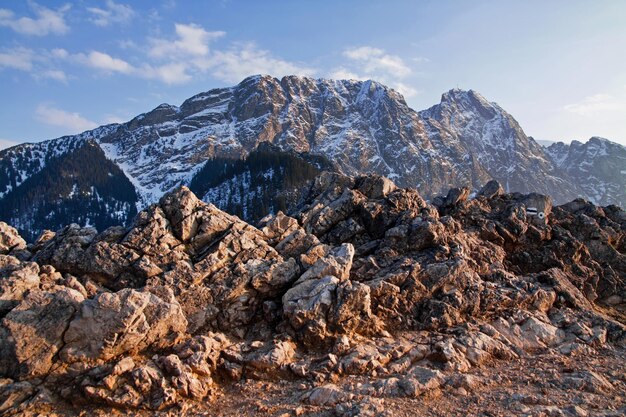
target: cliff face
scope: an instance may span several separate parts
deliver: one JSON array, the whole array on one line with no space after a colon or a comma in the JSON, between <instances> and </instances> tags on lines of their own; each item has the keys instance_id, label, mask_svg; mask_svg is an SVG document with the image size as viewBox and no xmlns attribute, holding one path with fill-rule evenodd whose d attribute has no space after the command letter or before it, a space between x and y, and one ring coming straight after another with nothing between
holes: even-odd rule
<instances>
[{"instance_id":1,"label":"cliff face","mask_svg":"<svg viewBox=\"0 0 626 417\"><path fill-rule=\"evenodd\" d=\"M1 410L8 415L70 414L87 409L103 413L150 414L160 410L192 415L221 408L229 416L241 411L283 413L282 405L303 402L299 412L346 415L388 415L421 407L442 411L433 399L443 395L456 405L461 387L469 395L467 410L501 412L510 408L508 388L531 399L534 387L545 394L548 402L526 400L512 405L539 413L549 406L565 415L575 396L577 407L584 409L612 408L623 413L626 384L620 371L626 345L624 306L626 298L626 213L615 206L602 208L580 199L554 208L549 197L537 194L506 194L498 182L489 182L474 199L469 199L470 188L454 189L430 205L413 189L399 188L387 178L376 176L351 178L331 173L319 174L290 216L280 213L264 218L257 228L198 199L187 187L178 188L138 214L130 228L112 227L99 234L93 228L71 225L28 246L11 226L0 224L0 377ZM262 399L280 397L284 403L264 403ZM541 380L510 384L540 374ZM595 372L594 366L608 371L604 376ZM504 363L506 371L490 373ZM407 399L421 397L419 406Z\"/></svg>"}]
</instances>

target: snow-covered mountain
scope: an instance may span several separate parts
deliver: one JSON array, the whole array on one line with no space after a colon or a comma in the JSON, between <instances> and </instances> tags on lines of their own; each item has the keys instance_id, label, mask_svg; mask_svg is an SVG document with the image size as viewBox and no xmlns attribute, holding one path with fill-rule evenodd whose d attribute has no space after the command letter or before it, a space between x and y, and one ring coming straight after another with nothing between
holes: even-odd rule
<instances>
[{"instance_id":1,"label":"snow-covered mountain","mask_svg":"<svg viewBox=\"0 0 626 417\"><path fill-rule=\"evenodd\" d=\"M463 178L453 182L460 183L464 179L475 188L493 178L502 183L507 191L538 192L551 195L558 201L571 200L580 194L579 188L560 172L543 148L525 134L515 119L495 103L490 102L476 92L454 89L442 95L441 103L418 113L425 124L428 136L436 146L436 154L450 164L450 171Z\"/></svg>"},{"instance_id":2,"label":"snow-covered mountain","mask_svg":"<svg viewBox=\"0 0 626 417\"><path fill-rule=\"evenodd\" d=\"M554 162L557 167L565 171L566 175L582 188L583 194L596 204L601 205L617 204L626 207L626 147L603 138L594 137L585 143L578 141L572 141L569 145L561 142L553 144L547 148L546 152Z\"/></svg>"},{"instance_id":3,"label":"snow-covered mountain","mask_svg":"<svg viewBox=\"0 0 626 417\"><path fill-rule=\"evenodd\" d=\"M277 186L286 181L293 190L320 169L331 169L345 174L376 173L391 177L398 185L416 187L428 198L444 192L450 187L467 185L477 188L493 177L512 191L535 191L552 195L558 203L582 196L596 200L597 184L583 185L588 171L576 171L575 164L562 164L558 152L547 151L526 135L511 115L473 91L452 90L442 95L441 103L421 112L410 109L400 94L374 81L328 80L291 76L278 79L268 76L252 76L233 87L214 89L190 98L179 106L164 104L126 123L109 125L77 135L34 144L20 145L0 152L0 218L15 224L16 217L28 218L37 206L37 220L24 225L20 231L31 238L44 227L51 228L97 214L86 212L75 218L73 212L60 222L52 221L70 199L94 196L118 208L116 217L99 224L120 222L119 207L130 207L127 214L156 201L166 192L180 184L193 184L199 194L228 210L233 209L242 215L280 208L283 196ZM75 153L84 146L98 147L106 158L93 162L124 183L132 184L136 195L125 193L121 201L103 181L77 194L71 187L46 193L46 214L42 210L44 196L23 192L28 178L44 175L51 162ZM280 158L263 157L262 163L236 165L234 161L245 160L262 144L281 154ZM626 205L625 189L612 186L610 182L602 202ZM272 178L272 191L263 190L261 178ZM616 181L615 177L596 175L598 181ZM594 159L590 156L588 169L595 169ZM291 168L285 171L284 162L290 160ZM247 207L254 199L256 208ZM97 213L104 219L108 213Z\"/></svg>"}]
</instances>

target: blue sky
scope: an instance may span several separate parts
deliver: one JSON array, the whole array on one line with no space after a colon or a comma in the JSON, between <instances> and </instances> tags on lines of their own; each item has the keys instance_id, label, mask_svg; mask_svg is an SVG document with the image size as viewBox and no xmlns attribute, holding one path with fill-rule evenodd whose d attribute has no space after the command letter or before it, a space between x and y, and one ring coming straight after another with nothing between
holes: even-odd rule
<instances>
[{"instance_id":1,"label":"blue sky","mask_svg":"<svg viewBox=\"0 0 626 417\"><path fill-rule=\"evenodd\" d=\"M546 140L585 140L597 134L626 145L626 1L325 1L247 1L239 0L193 1L174 0L132 1L124 0L14 1L0 0L0 83L2 95L0 115L0 147L24 141L36 141L75 133L106 123L125 121L164 102L178 105L187 97L215 87L233 85L248 75L262 73L277 76L296 74L327 78L376 79L402 92L411 106L419 111L439 102L441 93L452 88L474 89L512 113L529 135Z\"/></svg>"}]
</instances>

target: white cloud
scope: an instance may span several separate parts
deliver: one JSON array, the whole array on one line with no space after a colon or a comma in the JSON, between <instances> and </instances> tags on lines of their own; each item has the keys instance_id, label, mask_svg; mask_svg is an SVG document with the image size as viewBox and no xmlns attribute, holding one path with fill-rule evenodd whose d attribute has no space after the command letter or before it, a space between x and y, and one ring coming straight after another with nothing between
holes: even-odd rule
<instances>
[{"instance_id":1,"label":"white cloud","mask_svg":"<svg viewBox=\"0 0 626 417\"><path fill-rule=\"evenodd\" d=\"M64 59L68 57L69 55L68 51L64 49L60 48L55 48L50 51L51 56L55 58L62 59Z\"/></svg>"},{"instance_id":2,"label":"white cloud","mask_svg":"<svg viewBox=\"0 0 626 417\"><path fill-rule=\"evenodd\" d=\"M563 109L570 113L574 113L581 116L589 117L608 112L626 112L626 102L607 94L600 93L590 96L588 96L576 103L569 104L564 106Z\"/></svg>"},{"instance_id":3,"label":"white cloud","mask_svg":"<svg viewBox=\"0 0 626 417\"><path fill-rule=\"evenodd\" d=\"M96 26L105 27L113 23L125 23L130 21L135 15L135 11L128 5L115 3L113 0L106 0L106 8L101 8L91 7L86 9L92 14L91 20Z\"/></svg>"},{"instance_id":4,"label":"white cloud","mask_svg":"<svg viewBox=\"0 0 626 417\"><path fill-rule=\"evenodd\" d=\"M174 62L163 65L154 67L148 66L142 69L138 74L145 78L159 80L167 84L183 84L191 80L192 76L187 73L187 64L179 62Z\"/></svg>"},{"instance_id":5,"label":"white cloud","mask_svg":"<svg viewBox=\"0 0 626 417\"><path fill-rule=\"evenodd\" d=\"M85 118L78 113L74 113L59 109L47 104L40 104L37 108L35 114L36 119L41 122L49 125L62 127L69 130L68 134L79 133L97 127L97 123L94 122Z\"/></svg>"},{"instance_id":6,"label":"white cloud","mask_svg":"<svg viewBox=\"0 0 626 417\"><path fill-rule=\"evenodd\" d=\"M67 83L67 77L64 71L51 69L52 70L46 70L39 73L35 73L33 74L35 78L40 78L56 80L65 84Z\"/></svg>"},{"instance_id":7,"label":"white cloud","mask_svg":"<svg viewBox=\"0 0 626 417\"><path fill-rule=\"evenodd\" d=\"M125 74L129 74L135 72L135 68L127 62L121 59L113 57L109 54L97 51L92 51L87 54L77 54L76 57L82 62L91 67L110 72L116 72Z\"/></svg>"},{"instance_id":8,"label":"white cloud","mask_svg":"<svg viewBox=\"0 0 626 417\"><path fill-rule=\"evenodd\" d=\"M102 71L106 73L117 73L135 76L141 78L161 81L167 84L182 84L191 80L192 76L187 72L189 64L185 62L176 61L158 65L154 65L146 64L140 67L135 66L128 62L120 58L114 57L104 52L98 51L91 51L87 54L81 53L68 56L69 58L79 63Z\"/></svg>"},{"instance_id":9,"label":"white cloud","mask_svg":"<svg viewBox=\"0 0 626 417\"><path fill-rule=\"evenodd\" d=\"M130 40L126 39L128 40L122 40L118 41L118 44L121 49L137 49L138 47L136 43L134 41Z\"/></svg>"},{"instance_id":10,"label":"white cloud","mask_svg":"<svg viewBox=\"0 0 626 417\"><path fill-rule=\"evenodd\" d=\"M0 9L0 26L8 27L21 34L36 36L45 36L49 34L64 34L68 32L70 28L66 25L64 14L70 9L70 5L67 4L56 10L49 9L34 2L30 1L29 5L36 16L35 18L27 17L16 17L12 11L7 9Z\"/></svg>"},{"instance_id":11,"label":"white cloud","mask_svg":"<svg viewBox=\"0 0 626 417\"><path fill-rule=\"evenodd\" d=\"M417 89L407 84L400 82L395 82L390 85L392 88L399 92L406 98L413 97L420 93L420 90Z\"/></svg>"},{"instance_id":12,"label":"white cloud","mask_svg":"<svg viewBox=\"0 0 626 417\"><path fill-rule=\"evenodd\" d=\"M228 50L211 50L210 43L219 38L225 36L225 32L217 31L211 32L198 25L175 24L175 29L177 36L176 40L150 39L147 54L148 62L144 64L134 64L100 51L92 51L87 54L83 53L69 55L63 50L54 50L52 56L68 57L79 63L108 72L130 75L146 79L157 80L170 85L187 83L197 76L208 74L218 79L230 82L238 82L251 74L266 73L276 75L314 75L314 69L273 56L269 51L258 48L254 43L233 43Z\"/></svg>"},{"instance_id":13,"label":"white cloud","mask_svg":"<svg viewBox=\"0 0 626 417\"><path fill-rule=\"evenodd\" d=\"M365 71L369 73L373 72L382 71L394 76L402 78L411 74L411 68L398 56L387 54L384 50L367 46L355 48L345 50L343 54L346 57L354 61L358 61Z\"/></svg>"},{"instance_id":14,"label":"white cloud","mask_svg":"<svg viewBox=\"0 0 626 417\"><path fill-rule=\"evenodd\" d=\"M303 66L275 57L267 50L258 49L253 43L247 43L236 45L228 51L216 51L207 59L200 59L194 61L195 66L202 71L208 71L213 76L221 80L229 82L236 82L240 81L247 76L254 74L270 74L278 76L283 75L313 75L316 70Z\"/></svg>"},{"instance_id":15,"label":"white cloud","mask_svg":"<svg viewBox=\"0 0 626 417\"><path fill-rule=\"evenodd\" d=\"M357 74L343 67L341 67L332 71L329 75L330 79L345 80L358 80L362 81L367 80L367 78Z\"/></svg>"},{"instance_id":16,"label":"white cloud","mask_svg":"<svg viewBox=\"0 0 626 417\"><path fill-rule=\"evenodd\" d=\"M349 79L364 80L371 79L382 83L396 90L406 97L412 97L420 92L408 82L407 78L414 74L412 69L403 59L398 56L387 53L385 50L369 46L362 46L344 50L342 55L349 60L341 66L330 71L329 76L335 79ZM425 58L415 58L411 60L418 63L425 63L429 60Z\"/></svg>"},{"instance_id":17,"label":"white cloud","mask_svg":"<svg viewBox=\"0 0 626 417\"><path fill-rule=\"evenodd\" d=\"M0 69L5 68L9 68L22 71L29 73L32 77L38 80L43 79L50 79L64 83L67 83L67 75L62 71L55 68L50 68L50 56L55 56L55 51L38 53L30 49L20 47L0 53Z\"/></svg>"},{"instance_id":18,"label":"white cloud","mask_svg":"<svg viewBox=\"0 0 626 417\"><path fill-rule=\"evenodd\" d=\"M161 39L152 39L151 43L152 45L149 51L149 55L156 58L170 58L173 56L206 56L209 52L209 42L224 36L226 32L218 31L209 32L200 26L193 24L176 24L175 26L175 30L178 38L172 41Z\"/></svg>"},{"instance_id":19,"label":"white cloud","mask_svg":"<svg viewBox=\"0 0 626 417\"><path fill-rule=\"evenodd\" d=\"M0 68L10 68L25 71L31 71L33 67L33 62L35 58L35 54L31 49L23 48L15 48L2 53L0 53Z\"/></svg>"},{"instance_id":20,"label":"white cloud","mask_svg":"<svg viewBox=\"0 0 626 417\"><path fill-rule=\"evenodd\" d=\"M221 37L225 36L225 32L217 31L211 32L198 25L175 24L175 29L177 36L176 40L153 39L148 41L148 48L143 48L146 55L145 63L130 62L102 51L93 50L86 53L72 54L63 49L54 49L46 53L47 59L51 58L73 62L109 73L123 74L145 79L156 80L169 85L184 84L199 76L208 75L224 81L237 82L252 74L266 73L278 76L295 74L300 75L314 75L316 70L300 64L290 62L275 56L269 51L259 48L253 43L232 43L228 50L213 50L210 46L211 42ZM47 77L62 80L60 72L49 72ZM123 46L142 50L141 46L124 41Z\"/></svg>"}]
</instances>

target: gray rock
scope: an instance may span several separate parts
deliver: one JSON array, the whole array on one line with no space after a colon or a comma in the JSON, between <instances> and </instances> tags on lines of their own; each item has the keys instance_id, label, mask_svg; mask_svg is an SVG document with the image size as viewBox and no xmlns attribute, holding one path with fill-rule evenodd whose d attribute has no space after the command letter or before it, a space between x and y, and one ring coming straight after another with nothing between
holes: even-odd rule
<instances>
[{"instance_id":1,"label":"gray rock","mask_svg":"<svg viewBox=\"0 0 626 417\"><path fill-rule=\"evenodd\" d=\"M12 309L3 320L0 330L0 375L14 377L42 377L48 374L53 366L57 364L56 356L65 346L65 336L70 322L75 315L84 299L78 291L63 287L59 287L50 292L36 291L31 291L18 306Z\"/></svg>"},{"instance_id":2,"label":"gray rock","mask_svg":"<svg viewBox=\"0 0 626 417\"><path fill-rule=\"evenodd\" d=\"M169 289L165 288L157 292L158 296L145 290L141 292L130 289L121 290L117 293L104 293L84 302L81 306L76 317L72 321L64 335L64 345L59 358L68 363L79 362L97 364L127 354L137 353L149 347L165 347L174 343L186 330L187 322L178 303Z\"/></svg>"},{"instance_id":3,"label":"gray rock","mask_svg":"<svg viewBox=\"0 0 626 417\"><path fill-rule=\"evenodd\" d=\"M479 192L478 195L489 199L499 196L504 194L504 190L499 182L495 180L491 180L484 185Z\"/></svg>"}]
</instances>

